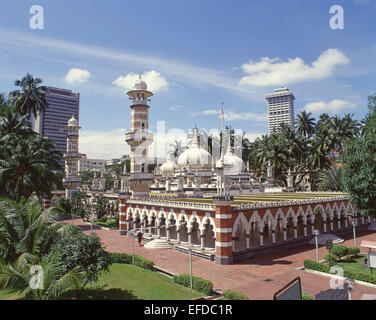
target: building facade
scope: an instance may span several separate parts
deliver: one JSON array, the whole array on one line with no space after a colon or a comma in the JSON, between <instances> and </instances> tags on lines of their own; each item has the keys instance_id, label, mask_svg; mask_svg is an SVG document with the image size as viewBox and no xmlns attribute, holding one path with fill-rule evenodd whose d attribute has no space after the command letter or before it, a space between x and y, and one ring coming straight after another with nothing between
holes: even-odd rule
<instances>
[{"instance_id":1,"label":"building facade","mask_svg":"<svg viewBox=\"0 0 376 320\"><path fill-rule=\"evenodd\" d=\"M67 122L72 116L79 121L79 117L80 93L74 93L70 90L63 89L52 87L47 87L46 96L46 100L48 104L46 111L38 115L37 118L32 117L33 130L41 136L45 136L55 144L55 148L63 154L67 148Z\"/></svg>"},{"instance_id":2,"label":"building facade","mask_svg":"<svg viewBox=\"0 0 376 320\"><path fill-rule=\"evenodd\" d=\"M82 154L82 156L80 160L79 161L78 171L105 171L106 161L105 159L91 159L87 158L86 154Z\"/></svg>"},{"instance_id":3,"label":"building facade","mask_svg":"<svg viewBox=\"0 0 376 320\"><path fill-rule=\"evenodd\" d=\"M268 104L269 132L270 134L278 132L281 123L285 123L291 127L293 126L294 122L294 101L295 97L291 91L286 88L279 88L274 91L274 93L266 95L266 99Z\"/></svg>"}]
</instances>

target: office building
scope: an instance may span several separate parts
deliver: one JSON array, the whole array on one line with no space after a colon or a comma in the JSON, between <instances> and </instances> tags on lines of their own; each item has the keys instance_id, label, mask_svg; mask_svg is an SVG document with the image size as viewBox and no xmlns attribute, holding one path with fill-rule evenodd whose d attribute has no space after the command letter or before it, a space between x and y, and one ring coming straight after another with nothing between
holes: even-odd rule
<instances>
[{"instance_id":1,"label":"office building","mask_svg":"<svg viewBox=\"0 0 376 320\"><path fill-rule=\"evenodd\" d=\"M37 116L37 118L32 117L33 129L35 131L41 136L45 136L55 144L56 150L60 151L62 154L66 152L67 144L67 122L73 115L79 122L79 115L80 93L74 93L70 90L63 89L52 87L47 87L46 98L48 105L46 111ZM62 165L65 163L62 160Z\"/></svg>"},{"instance_id":2,"label":"office building","mask_svg":"<svg viewBox=\"0 0 376 320\"><path fill-rule=\"evenodd\" d=\"M281 123L285 123L292 127L294 123L294 101L295 97L291 91L284 87L275 90L274 93L266 95L266 99L268 103L269 127L269 132L270 134L278 132Z\"/></svg>"}]
</instances>

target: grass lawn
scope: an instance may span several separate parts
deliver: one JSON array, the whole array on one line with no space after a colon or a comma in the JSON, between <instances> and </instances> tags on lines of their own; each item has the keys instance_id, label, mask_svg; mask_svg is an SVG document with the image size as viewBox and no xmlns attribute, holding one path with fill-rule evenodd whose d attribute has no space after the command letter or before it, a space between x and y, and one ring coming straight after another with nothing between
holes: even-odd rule
<instances>
[{"instance_id":1,"label":"grass lawn","mask_svg":"<svg viewBox=\"0 0 376 320\"><path fill-rule=\"evenodd\" d=\"M346 270L350 271L359 272L371 275L371 269L363 267L363 260L364 260L366 256L365 255L361 255L360 257L348 262L343 262L337 263L340 265ZM372 274L376 277L376 270L372 270Z\"/></svg>"},{"instance_id":2,"label":"grass lawn","mask_svg":"<svg viewBox=\"0 0 376 320\"><path fill-rule=\"evenodd\" d=\"M156 272L143 269L132 265L122 264L113 264L110 268L110 272L102 275L99 279L98 283L81 292L80 299L109 300L131 300L135 299L148 300L186 300L202 296L203 294L180 285L174 283L172 279ZM62 299L76 299L76 294L73 290L63 295Z\"/></svg>"}]
</instances>

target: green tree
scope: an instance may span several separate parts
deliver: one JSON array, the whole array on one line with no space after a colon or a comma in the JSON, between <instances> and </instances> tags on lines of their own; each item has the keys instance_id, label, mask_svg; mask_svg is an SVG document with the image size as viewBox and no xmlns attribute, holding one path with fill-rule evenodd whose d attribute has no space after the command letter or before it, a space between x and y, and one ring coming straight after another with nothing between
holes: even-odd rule
<instances>
[{"instance_id":1,"label":"green tree","mask_svg":"<svg viewBox=\"0 0 376 320\"><path fill-rule=\"evenodd\" d=\"M27 253L36 257L40 257L47 253L51 248L54 241L59 238L71 232L78 227L72 225L59 222L57 220L59 214L58 209L54 208L43 210L42 206L37 201L25 201L17 202L9 200L0 200L0 255L5 263L11 263L16 261L22 254Z\"/></svg>"},{"instance_id":2,"label":"green tree","mask_svg":"<svg viewBox=\"0 0 376 320\"><path fill-rule=\"evenodd\" d=\"M376 94L368 97L368 105L369 111L366 123L360 135L347 140L344 147L344 151L341 159L343 163L343 171L342 180L345 190L350 193L350 199L360 213L367 215L376 216L376 161L375 157L376 151Z\"/></svg>"},{"instance_id":3,"label":"green tree","mask_svg":"<svg viewBox=\"0 0 376 320\"><path fill-rule=\"evenodd\" d=\"M104 250L103 245L98 237L94 234L90 235L86 235L79 231L68 235L59 241L51 252L49 256L57 256L59 263L62 267L60 271L60 277L72 270L76 270L79 272L80 284L81 284L79 289L84 289L87 284L96 282L100 273L109 271L109 267L111 264L110 254Z\"/></svg>"},{"instance_id":4,"label":"green tree","mask_svg":"<svg viewBox=\"0 0 376 320\"><path fill-rule=\"evenodd\" d=\"M21 89L12 91L9 95L10 100L15 107L17 108L21 115L26 115L30 118L32 112L36 118L37 114L46 110L48 104L46 100L46 93L47 87L43 86L39 86L43 81L39 78L34 78L31 74L27 73L25 77L20 80L15 80L15 85L21 87Z\"/></svg>"},{"instance_id":5,"label":"green tree","mask_svg":"<svg viewBox=\"0 0 376 320\"><path fill-rule=\"evenodd\" d=\"M317 186L319 191L343 191L342 183L341 181L342 171L340 167L329 167L331 168L321 170L319 173Z\"/></svg>"},{"instance_id":6,"label":"green tree","mask_svg":"<svg viewBox=\"0 0 376 320\"><path fill-rule=\"evenodd\" d=\"M18 135L12 135L5 140L0 142L0 195L8 198L15 199L28 198L34 191L38 197L50 197L53 186L61 183L61 176L57 175L57 171L62 169L60 164L61 156L59 152L55 150L54 144L49 140L36 136L32 136L25 138Z\"/></svg>"}]
</instances>

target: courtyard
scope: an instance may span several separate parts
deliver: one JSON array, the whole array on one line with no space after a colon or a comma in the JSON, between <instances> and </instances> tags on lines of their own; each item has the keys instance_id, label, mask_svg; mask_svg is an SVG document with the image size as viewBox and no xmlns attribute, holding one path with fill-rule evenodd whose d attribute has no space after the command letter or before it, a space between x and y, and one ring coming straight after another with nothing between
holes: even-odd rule
<instances>
[{"instance_id":1,"label":"courtyard","mask_svg":"<svg viewBox=\"0 0 376 320\"><path fill-rule=\"evenodd\" d=\"M249 296L251 300L270 300L275 292L297 276L301 278L303 292L313 295L330 288L330 278L307 272L301 269L305 259L315 260L315 249L313 245L303 245L297 247L257 257L247 259L232 265L218 265L211 261L196 257L192 257L193 269L193 275L212 281L215 290L222 291L229 289L237 290ZM155 262L157 268L171 274L189 273L189 255L170 249L156 249L150 250L138 245L136 241L134 243L135 253ZM125 236L120 236L118 230L107 230L95 227L94 231L105 245L107 250L111 252L119 252L132 253L132 239ZM361 299L368 295L376 295L376 287L354 284L353 299ZM376 233L369 231L359 231L357 235L357 244L363 240L376 241ZM90 233L90 225L83 223L81 219L75 219L74 223L82 228L85 233ZM344 245L353 246L352 233L341 236L345 239ZM320 260L328 250L324 247L319 247ZM361 247L361 253L366 253L365 249Z\"/></svg>"}]
</instances>

